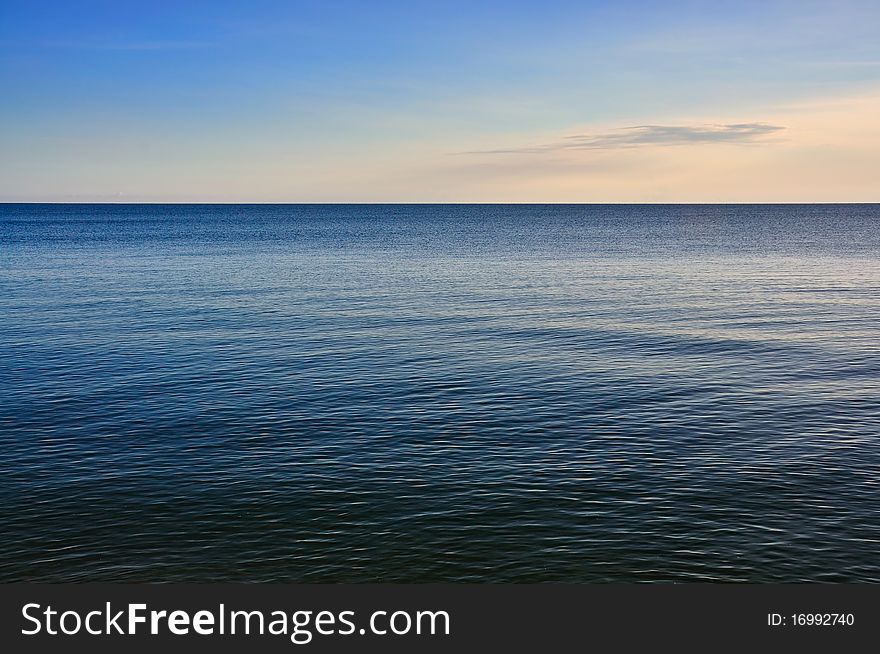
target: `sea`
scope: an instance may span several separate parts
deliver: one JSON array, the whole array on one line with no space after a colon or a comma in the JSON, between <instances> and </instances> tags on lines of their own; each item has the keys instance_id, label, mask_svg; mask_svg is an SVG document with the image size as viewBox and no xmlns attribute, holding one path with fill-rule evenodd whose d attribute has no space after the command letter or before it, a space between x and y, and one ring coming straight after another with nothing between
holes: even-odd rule
<instances>
[{"instance_id":1,"label":"sea","mask_svg":"<svg viewBox=\"0 0 880 654\"><path fill-rule=\"evenodd\" d=\"M79 582L880 582L880 205L310 205L0 204L0 581Z\"/></svg>"}]
</instances>

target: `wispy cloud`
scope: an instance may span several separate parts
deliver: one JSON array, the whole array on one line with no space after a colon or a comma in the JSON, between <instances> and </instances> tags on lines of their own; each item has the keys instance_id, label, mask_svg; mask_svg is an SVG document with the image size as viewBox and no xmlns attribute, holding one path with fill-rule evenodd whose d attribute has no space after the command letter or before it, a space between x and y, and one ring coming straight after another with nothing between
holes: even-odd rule
<instances>
[{"instance_id":1,"label":"wispy cloud","mask_svg":"<svg viewBox=\"0 0 880 654\"><path fill-rule=\"evenodd\" d=\"M560 140L542 144L489 150L471 151L463 154L521 154L544 153L584 150L605 150L651 146L664 146L721 143L750 143L781 131L785 127L764 123L754 122L714 125L642 125L626 127L599 133L570 135Z\"/></svg>"}]
</instances>

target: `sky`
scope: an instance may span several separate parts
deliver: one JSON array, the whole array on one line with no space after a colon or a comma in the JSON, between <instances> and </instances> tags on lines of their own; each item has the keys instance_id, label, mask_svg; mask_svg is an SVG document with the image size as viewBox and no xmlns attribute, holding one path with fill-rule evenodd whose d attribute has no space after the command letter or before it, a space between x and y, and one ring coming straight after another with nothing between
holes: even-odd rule
<instances>
[{"instance_id":1,"label":"sky","mask_svg":"<svg viewBox=\"0 0 880 654\"><path fill-rule=\"evenodd\" d=\"M0 201L121 202L880 202L880 4L877 0L791 1L484 1L173 1L0 1Z\"/></svg>"}]
</instances>

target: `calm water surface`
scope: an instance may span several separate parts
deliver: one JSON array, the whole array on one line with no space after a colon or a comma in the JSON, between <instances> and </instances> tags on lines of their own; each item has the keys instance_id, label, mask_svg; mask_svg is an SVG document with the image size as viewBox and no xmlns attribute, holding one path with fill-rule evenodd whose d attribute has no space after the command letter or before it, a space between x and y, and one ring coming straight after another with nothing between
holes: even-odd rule
<instances>
[{"instance_id":1,"label":"calm water surface","mask_svg":"<svg viewBox=\"0 0 880 654\"><path fill-rule=\"evenodd\" d=\"M880 581L880 205L759 206L368 206L0 205L0 580L231 581Z\"/></svg>"}]
</instances>

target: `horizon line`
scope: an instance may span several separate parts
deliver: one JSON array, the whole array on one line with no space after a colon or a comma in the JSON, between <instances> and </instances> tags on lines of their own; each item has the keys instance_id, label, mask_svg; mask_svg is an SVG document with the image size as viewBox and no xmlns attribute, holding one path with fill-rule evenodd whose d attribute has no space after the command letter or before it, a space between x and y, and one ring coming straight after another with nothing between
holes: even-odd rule
<instances>
[{"instance_id":1,"label":"horizon line","mask_svg":"<svg viewBox=\"0 0 880 654\"><path fill-rule=\"evenodd\" d=\"M203 201L133 201L129 202L93 201L12 201L0 200L0 205L105 205L109 206L154 205L246 206L300 206L304 205L329 206L496 206L544 206L548 205L571 206L606 206L610 205L631 206L673 206L682 205L701 206L784 205L873 205L880 204L880 200L872 201L729 201L707 202L696 201L628 202L600 202L566 202L562 201L528 202L455 201L451 202L413 201L357 201L343 202L321 201L284 201L280 202L258 201L225 201L221 202Z\"/></svg>"}]
</instances>

